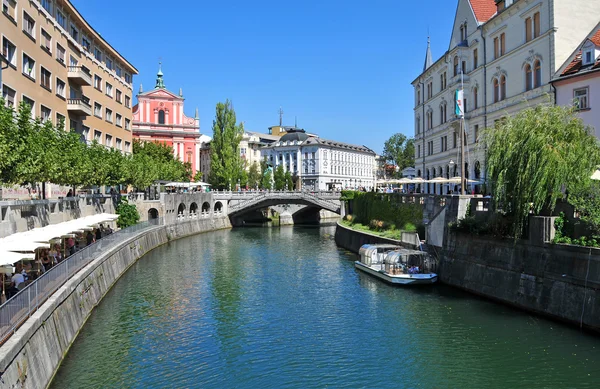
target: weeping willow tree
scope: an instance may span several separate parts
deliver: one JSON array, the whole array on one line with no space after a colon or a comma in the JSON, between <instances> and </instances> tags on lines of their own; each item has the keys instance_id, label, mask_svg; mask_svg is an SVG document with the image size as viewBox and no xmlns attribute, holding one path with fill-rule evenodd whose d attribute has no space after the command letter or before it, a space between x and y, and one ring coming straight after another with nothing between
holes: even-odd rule
<instances>
[{"instance_id":1,"label":"weeping willow tree","mask_svg":"<svg viewBox=\"0 0 600 389\"><path fill-rule=\"evenodd\" d=\"M492 185L493 194L497 204L508 214L514 217L513 231L515 238L522 236L530 213L539 214L542 209L553 210L558 199L564 198L565 194L589 184L590 176L600 162L600 146L591 129L585 126L572 107L562 107L543 104L533 108L527 109L514 116L498 122L494 128L487 129L484 133L484 142L487 149L486 154L488 180Z\"/></svg>"}]
</instances>

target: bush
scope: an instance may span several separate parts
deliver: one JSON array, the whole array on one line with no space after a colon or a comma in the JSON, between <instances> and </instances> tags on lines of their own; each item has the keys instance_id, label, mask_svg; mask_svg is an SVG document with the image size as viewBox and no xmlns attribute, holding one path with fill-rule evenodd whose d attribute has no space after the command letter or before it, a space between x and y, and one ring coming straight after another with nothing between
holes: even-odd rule
<instances>
[{"instance_id":1,"label":"bush","mask_svg":"<svg viewBox=\"0 0 600 389\"><path fill-rule=\"evenodd\" d=\"M406 232L416 232L417 230L417 228L413 223L407 222L404 226L402 230Z\"/></svg>"},{"instance_id":2,"label":"bush","mask_svg":"<svg viewBox=\"0 0 600 389\"><path fill-rule=\"evenodd\" d=\"M392 201L400 197L393 194L385 194L370 192L354 192L354 199L350 202L354 216L354 222L366 224L370 224L371 220L377 220L385 222L389 225L404 226L408 223L418 225L422 223L423 213L423 207L419 204L399 203Z\"/></svg>"},{"instance_id":3,"label":"bush","mask_svg":"<svg viewBox=\"0 0 600 389\"><path fill-rule=\"evenodd\" d=\"M340 200L343 201L351 200L355 198L355 193L357 193L356 191L350 190L342 190Z\"/></svg>"},{"instance_id":4,"label":"bush","mask_svg":"<svg viewBox=\"0 0 600 389\"><path fill-rule=\"evenodd\" d=\"M116 209L116 212L119 216L117 220L117 226L120 228L125 228L129 226L135 225L139 221L140 217L135 204L129 204L126 198L122 196L121 200Z\"/></svg>"}]
</instances>

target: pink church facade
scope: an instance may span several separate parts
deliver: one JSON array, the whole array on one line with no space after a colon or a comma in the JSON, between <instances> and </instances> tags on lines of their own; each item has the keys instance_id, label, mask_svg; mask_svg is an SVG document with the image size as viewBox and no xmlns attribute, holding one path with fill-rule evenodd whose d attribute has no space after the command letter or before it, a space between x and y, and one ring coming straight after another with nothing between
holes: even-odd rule
<instances>
[{"instance_id":1,"label":"pink church facade","mask_svg":"<svg viewBox=\"0 0 600 389\"><path fill-rule=\"evenodd\" d=\"M201 144L201 138L199 121L197 108L195 117L189 117L184 114L184 100L181 89L178 95L166 89L164 84L162 72L159 68L155 89L143 93L142 86L137 97L138 103L133 108L133 115L132 128L133 138L146 141L165 143L173 148L173 155L181 161L191 163L193 175L200 169L199 160L199 152Z\"/></svg>"}]
</instances>

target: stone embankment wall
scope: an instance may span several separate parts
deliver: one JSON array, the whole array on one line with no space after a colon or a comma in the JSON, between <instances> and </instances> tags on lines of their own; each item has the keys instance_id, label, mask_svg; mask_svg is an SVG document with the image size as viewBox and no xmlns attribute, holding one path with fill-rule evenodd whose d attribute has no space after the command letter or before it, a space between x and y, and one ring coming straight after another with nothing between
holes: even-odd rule
<instances>
[{"instance_id":1,"label":"stone embankment wall","mask_svg":"<svg viewBox=\"0 0 600 389\"><path fill-rule=\"evenodd\" d=\"M384 244L402 245L402 242L392 239L384 238L376 235L354 230L345 226L338 222L335 234L335 241L337 245L354 253L358 253L361 246L365 244L375 244L379 243Z\"/></svg>"},{"instance_id":2,"label":"stone embankment wall","mask_svg":"<svg viewBox=\"0 0 600 389\"><path fill-rule=\"evenodd\" d=\"M600 297L600 249L548 244L538 246L519 241L490 239L462 233L448 233L444 249L440 252L439 275L440 281L467 291L524 309L596 331L600 331L600 305L596 303Z\"/></svg>"},{"instance_id":3,"label":"stone embankment wall","mask_svg":"<svg viewBox=\"0 0 600 389\"><path fill-rule=\"evenodd\" d=\"M190 220L171 225L159 226L143 232L126 242L107 251L66 283L0 347L0 388L38 389L47 387L74 340L94 308L123 273L143 255L155 248L172 240L199 233L221 229L230 228L230 220L226 217Z\"/></svg>"}]
</instances>

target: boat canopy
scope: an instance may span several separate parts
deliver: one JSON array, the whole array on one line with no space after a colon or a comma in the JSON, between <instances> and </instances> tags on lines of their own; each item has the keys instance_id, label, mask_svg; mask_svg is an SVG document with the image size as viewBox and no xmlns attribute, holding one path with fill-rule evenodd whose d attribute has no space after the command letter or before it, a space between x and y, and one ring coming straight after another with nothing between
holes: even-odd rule
<instances>
[{"instance_id":1,"label":"boat canopy","mask_svg":"<svg viewBox=\"0 0 600 389\"><path fill-rule=\"evenodd\" d=\"M370 266L374 264L379 264L383 263L386 253L386 252L400 248L399 246L388 244L365 244L359 249L360 261L366 265Z\"/></svg>"},{"instance_id":2,"label":"boat canopy","mask_svg":"<svg viewBox=\"0 0 600 389\"><path fill-rule=\"evenodd\" d=\"M386 266L386 271L390 271L387 269L406 268L417 266L421 272L429 273L432 269L431 268L435 262L429 253L421 251L406 249L399 249L387 253L384 261Z\"/></svg>"}]
</instances>

